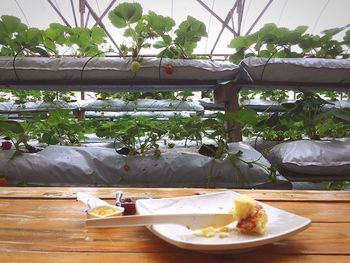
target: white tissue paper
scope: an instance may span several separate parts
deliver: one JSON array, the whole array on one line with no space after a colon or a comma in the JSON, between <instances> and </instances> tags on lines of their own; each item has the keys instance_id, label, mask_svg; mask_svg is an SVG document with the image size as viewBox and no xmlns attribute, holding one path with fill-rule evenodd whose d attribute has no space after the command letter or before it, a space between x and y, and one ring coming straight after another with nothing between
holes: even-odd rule
<instances>
[{"instance_id":1,"label":"white tissue paper","mask_svg":"<svg viewBox=\"0 0 350 263\"><path fill-rule=\"evenodd\" d=\"M85 211L86 212L102 206L109 206L111 205L104 201L89 194L85 193L78 192L77 195L77 200L83 202L87 207Z\"/></svg>"}]
</instances>

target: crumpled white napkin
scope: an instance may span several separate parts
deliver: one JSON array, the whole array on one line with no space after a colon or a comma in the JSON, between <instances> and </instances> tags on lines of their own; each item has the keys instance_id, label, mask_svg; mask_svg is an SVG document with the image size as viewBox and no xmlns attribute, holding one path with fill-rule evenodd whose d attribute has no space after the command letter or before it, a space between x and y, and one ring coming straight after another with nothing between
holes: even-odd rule
<instances>
[{"instance_id":1,"label":"crumpled white napkin","mask_svg":"<svg viewBox=\"0 0 350 263\"><path fill-rule=\"evenodd\" d=\"M78 192L77 195L77 200L83 202L88 207L83 211L87 212L93 209L103 206L107 205L109 206L110 204L98 198L86 193Z\"/></svg>"}]
</instances>

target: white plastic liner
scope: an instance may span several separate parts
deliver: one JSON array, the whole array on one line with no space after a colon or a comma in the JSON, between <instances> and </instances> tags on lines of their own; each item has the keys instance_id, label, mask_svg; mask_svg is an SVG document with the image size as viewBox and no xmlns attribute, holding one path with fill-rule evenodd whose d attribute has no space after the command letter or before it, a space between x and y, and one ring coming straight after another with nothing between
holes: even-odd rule
<instances>
[{"instance_id":1,"label":"white plastic liner","mask_svg":"<svg viewBox=\"0 0 350 263\"><path fill-rule=\"evenodd\" d=\"M0 171L12 185L24 181L31 185L66 186L93 186L156 187L209 187L244 188L290 188L291 184L283 178L275 184L270 182L266 171L255 165L252 169L242 163L238 163L241 174L234 168L227 156L218 160L198 154L195 149L176 149L163 151L159 158L152 156L128 156L120 155L113 149L98 147L79 147L49 146L40 152L33 154L23 154L10 160L13 151L0 151ZM232 152L242 151L244 160L259 160L259 162L268 166L269 162L258 152L247 145L240 143L234 143L229 146ZM125 164L130 168L127 172L124 168Z\"/></svg>"},{"instance_id":2,"label":"white plastic liner","mask_svg":"<svg viewBox=\"0 0 350 263\"><path fill-rule=\"evenodd\" d=\"M307 140L297 140L299 141L287 142L274 146L267 157L272 164L277 165L282 175L293 181L309 181L332 180L350 180L350 141L345 141L331 140L327 141Z\"/></svg>"},{"instance_id":3,"label":"white plastic liner","mask_svg":"<svg viewBox=\"0 0 350 263\"><path fill-rule=\"evenodd\" d=\"M140 112L96 112L86 111L85 113L85 117L88 118L109 119L115 119L128 116L133 117L141 116L153 118L163 119L167 119L171 117L177 116L183 118L189 118L197 113L195 112L170 112L162 111Z\"/></svg>"},{"instance_id":4,"label":"white plastic liner","mask_svg":"<svg viewBox=\"0 0 350 263\"><path fill-rule=\"evenodd\" d=\"M9 113L30 112L38 112L49 111L53 111L57 109L68 109L72 110L78 108L78 104L74 102L73 103L69 103L62 101L56 101L52 102L27 102L23 104L17 104L13 102L1 102L0 105L0 113Z\"/></svg>"},{"instance_id":5,"label":"white plastic liner","mask_svg":"<svg viewBox=\"0 0 350 263\"><path fill-rule=\"evenodd\" d=\"M179 59L173 60L165 58L161 60L158 58L144 58L141 64L140 70L136 73L131 71L132 58L105 58L97 57L93 58L89 61L90 58L51 58L17 57L15 61L15 71L13 65L14 57L0 57L0 82L25 81L34 81L39 84L42 81L58 82L58 81L67 83L85 81L98 81L102 84L106 82L121 80L157 80L161 79L176 80L231 80L238 74L239 70L238 66L229 62L223 62L207 60L187 60ZM174 68L173 74L166 74L165 69L166 64L172 64Z\"/></svg>"},{"instance_id":6,"label":"white plastic liner","mask_svg":"<svg viewBox=\"0 0 350 263\"><path fill-rule=\"evenodd\" d=\"M283 143L283 141L278 141L264 140L260 138L256 139L256 137L252 137L254 138L245 138L244 137L243 142L249 145L255 149L260 152L263 152L269 150L275 146L281 143Z\"/></svg>"},{"instance_id":7,"label":"white plastic liner","mask_svg":"<svg viewBox=\"0 0 350 263\"><path fill-rule=\"evenodd\" d=\"M199 112L204 111L203 106L198 102L183 101L173 100L163 100L145 99L141 99L134 101L124 101L119 99L107 100L95 100L93 99L91 100L80 101L79 106L80 110L93 111L155 111L194 111Z\"/></svg>"},{"instance_id":8,"label":"white plastic liner","mask_svg":"<svg viewBox=\"0 0 350 263\"><path fill-rule=\"evenodd\" d=\"M309 84L312 83L350 83L350 59L332 59L310 58L271 58L268 62L267 58L250 57L243 60L240 65L248 75L242 74L243 80L254 81L280 82L303 83Z\"/></svg>"},{"instance_id":9,"label":"white plastic liner","mask_svg":"<svg viewBox=\"0 0 350 263\"><path fill-rule=\"evenodd\" d=\"M336 101L331 101L332 104L328 104L324 105L325 110L326 109L337 108L350 108L350 101L348 100L338 100Z\"/></svg>"}]
</instances>

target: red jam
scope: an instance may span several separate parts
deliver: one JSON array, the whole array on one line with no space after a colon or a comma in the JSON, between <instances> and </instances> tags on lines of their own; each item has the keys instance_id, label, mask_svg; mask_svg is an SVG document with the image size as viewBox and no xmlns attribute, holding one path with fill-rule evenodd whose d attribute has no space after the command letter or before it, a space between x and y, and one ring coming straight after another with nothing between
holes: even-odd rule
<instances>
[{"instance_id":1,"label":"red jam","mask_svg":"<svg viewBox=\"0 0 350 263\"><path fill-rule=\"evenodd\" d=\"M121 201L121 205L125 210L124 209L123 215L132 215L136 214L136 209L135 202L130 198L123 198Z\"/></svg>"}]
</instances>

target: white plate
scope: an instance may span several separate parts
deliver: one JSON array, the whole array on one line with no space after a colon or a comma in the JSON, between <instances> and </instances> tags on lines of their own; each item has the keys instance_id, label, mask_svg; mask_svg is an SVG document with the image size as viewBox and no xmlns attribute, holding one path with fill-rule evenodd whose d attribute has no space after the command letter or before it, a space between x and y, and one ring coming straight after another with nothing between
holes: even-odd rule
<instances>
[{"instance_id":1,"label":"white plate","mask_svg":"<svg viewBox=\"0 0 350 263\"><path fill-rule=\"evenodd\" d=\"M311 220L270 206L259 202L265 209L268 215L269 222L267 226L267 230L265 234L260 236L253 235L241 234L236 231L230 231L229 236L225 238L221 238L217 236L209 238L195 236L192 231L184 226L172 224L153 225L148 227L151 232L162 239L180 248L213 253L238 253L252 249L262 245L274 242L286 238L303 230L310 226ZM154 214L196 213L221 212L227 212L233 205L233 200L241 196L237 193L233 192L222 192L210 194L189 196L176 198L152 199L142 199L136 201L136 206L138 213L143 215Z\"/></svg>"}]
</instances>

